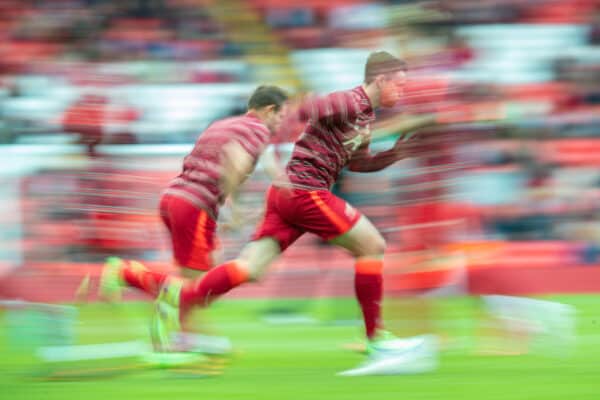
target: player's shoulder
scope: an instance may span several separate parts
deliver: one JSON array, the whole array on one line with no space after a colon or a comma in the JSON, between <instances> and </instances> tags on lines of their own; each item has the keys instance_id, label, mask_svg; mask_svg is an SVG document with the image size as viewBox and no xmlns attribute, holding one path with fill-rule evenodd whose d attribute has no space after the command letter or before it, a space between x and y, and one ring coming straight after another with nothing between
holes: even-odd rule
<instances>
[{"instance_id":1,"label":"player's shoulder","mask_svg":"<svg viewBox=\"0 0 600 400\"><path fill-rule=\"evenodd\" d=\"M226 118L216 121L207 128L211 130L227 133L231 133L234 132L251 134L256 132L263 133L267 133L268 129L260 120L244 115L240 116L235 116Z\"/></svg>"},{"instance_id":2,"label":"player's shoulder","mask_svg":"<svg viewBox=\"0 0 600 400\"><path fill-rule=\"evenodd\" d=\"M341 90L333 93L336 93L348 95L355 97L363 97L364 91L364 90L361 85L347 89L343 90Z\"/></svg>"},{"instance_id":3,"label":"player's shoulder","mask_svg":"<svg viewBox=\"0 0 600 400\"><path fill-rule=\"evenodd\" d=\"M241 116L239 122L253 129L255 129L263 131L268 131L268 129L266 125L259 119L255 117L247 115L243 115L245 116Z\"/></svg>"},{"instance_id":4,"label":"player's shoulder","mask_svg":"<svg viewBox=\"0 0 600 400\"><path fill-rule=\"evenodd\" d=\"M350 90L351 94L361 105L370 106L371 102L365 90L362 86L358 86Z\"/></svg>"},{"instance_id":5,"label":"player's shoulder","mask_svg":"<svg viewBox=\"0 0 600 400\"><path fill-rule=\"evenodd\" d=\"M253 116L245 114L246 115L241 115L228 118L224 120L225 124L230 127L238 127L262 130L262 129L267 130L267 128L261 120Z\"/></svg>"},{"instance_id":6,"label":"player's shoulder","mask_svg":"<svg viewBox=\"0 0 600 400\"><path fill-rule=\"evenodd\" d=\"M329 96L357 96L358 94L356 91L357 88L352 88L350 89L346 89L334 91L329 93Z\"/></svg>"},{"instance_id":7,"label":"player's shoulder","mask_svg":"<svg viewBox=\"0 0 600 400\"><path fill-rule=\"evenodd\" d=\"M351 100L357 103L363 104L370 104L367 96L364 90L361 86L358 86L353 88L344 90L335 91L330 93L329 97L333 99L345 99L346 101Z\"/></svg>"}]
</instances>

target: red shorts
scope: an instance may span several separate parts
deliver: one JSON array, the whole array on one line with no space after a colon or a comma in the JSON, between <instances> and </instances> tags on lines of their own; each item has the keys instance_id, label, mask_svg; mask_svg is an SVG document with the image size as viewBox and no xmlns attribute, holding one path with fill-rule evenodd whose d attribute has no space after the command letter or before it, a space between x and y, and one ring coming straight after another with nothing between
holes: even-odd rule
<instances>
[{"instance_id":1,"label":"red shorts","mask_svg":"<svg viewBox=\"0 0 600 400\"><path fill-rule=\"evenodd\" d=\"M305 232L313 233L326 240L330 240L347 232L354 226L361 216L360 212L338 197L326 190L311 191L299 189L282 188L271 186L267 193L265 214L262 222L253 236L253 241L266 237L271 237L277 240L282 251L288 247Z\"/></svg>"},{"instance_id":2,"label":"red shorts","mask_svg":"<svg viewBox=\"0 0 600 400\"><path fill-rule=\"evenodd\" d=\"M195 206L186 200L178 197L166 194L161 197L160 204L160 214L163 221L170 233L175 261L182 267L204 271L208 270L213 266L212 253L217 246L216 229L216 222L210 217L206 211Z\"/></svg>"}]
</instances>

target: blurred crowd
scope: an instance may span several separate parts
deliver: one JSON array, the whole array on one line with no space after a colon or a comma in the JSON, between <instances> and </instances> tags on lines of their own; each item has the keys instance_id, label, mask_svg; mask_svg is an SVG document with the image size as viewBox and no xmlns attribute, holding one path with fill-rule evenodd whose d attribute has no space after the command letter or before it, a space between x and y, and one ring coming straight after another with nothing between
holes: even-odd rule
<instances>
[{"instance_id":1,"label":"blurred crowd","mask_svg":"<svg viewBox=\"0 0 600 400\"><path fill-rule=\"evenodd\" d=\"M365 57L373 49L386 49L405 58L409 66L409 80L402 104L394 111L415 114L451 109L464 114L501 116L501 122L459 124L426 133L421 156L371 176L347 173L336 188L337 193L355 203L383 229L393 252L412 251L474 242L505 243L496 248L494 263L518 266L596 264L600 255L600 49L600 2L596 0L455 0L440 1L291 0L85 0L23 1L0 0L0 143L22 149L23 160L9 168L15 190L5 189L0 195L14 203L20 218L9 212L3 214L4 238L19 245L5 247L2 259L23 262L68 261L98 261L108 254L118 253L153 260L168 258L155 208L161 187L177 173L178 163L198 134L214 119L243 112L246 96L262 81L283 86L292 93L321 92L350 88L360 84ZM260 172L246 185L246 209L260 209L267 178ZM275 141L284 160L302 127L291 119ZM224 234L224 248L237 249L254 222L248 218L248 228ZM514 255L512 243L531 243L518 249L522 259ZM44 147L43 154L29 149Z\"/></svg>"}]
</instances>

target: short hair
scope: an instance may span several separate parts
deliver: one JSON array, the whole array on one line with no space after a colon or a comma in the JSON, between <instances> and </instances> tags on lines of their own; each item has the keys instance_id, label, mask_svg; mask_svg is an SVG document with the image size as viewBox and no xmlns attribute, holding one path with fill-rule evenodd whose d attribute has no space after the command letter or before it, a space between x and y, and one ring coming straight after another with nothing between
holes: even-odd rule
<instances>
[{"instance_id":1,"label":"short hair","mask_svg":"<svg viewBox=\"0 0 600 400\"><path fill-rule=\"evenodd\" d=\"M275 110L278 111L281 107L284 102L288 99L288 94L280 88L276 86L264 85L257 87L251 96L248 101L248 109L255 109L257 110L271 105L275 105Z\"/></svg>"},{"instance_id":2,"label":"short hair","mask_svg":"<svg viewBox=\"0 0 600 400\"><path fill-rule=\"evenodd\" d=\"M370 54L365 65L364 78L364 82L368 84L372 82L377 75L392 73L399 71L406 71L407 67L405 62L389 53L384 51L377 51Z\"/></svg>"}]
</instances>

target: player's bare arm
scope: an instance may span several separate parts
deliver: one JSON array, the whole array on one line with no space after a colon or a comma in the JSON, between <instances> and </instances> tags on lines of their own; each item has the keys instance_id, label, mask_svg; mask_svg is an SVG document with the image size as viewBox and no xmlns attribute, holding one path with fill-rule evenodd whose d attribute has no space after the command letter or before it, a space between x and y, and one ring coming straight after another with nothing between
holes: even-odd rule
<instances>
[{"instance_id":1,"label":"player's bare arm","mask_svg":"<svg viewBox=\"0 0 600 400\"><path fill-rule=\"evenodd\" d=\"M434 126L440 123L438 116L435 114L427 114L423 115L399 115L383 121L375 123L374 128L371 135L372 139L379 139L400 134L403 136L407 135L421 129Z\"/></svg>"},{"instance_id":2,"label":"player's bare arm","mask_svg":"<svg viewBox=\"0 0 600 400\"><path fill-rule=\"evenodd\" d=\"M375 172L383 169L405 158L409 158L413 155L417 140L412 134L423 128L434 126L438 124L438 120L435 115L430 114L421 116L398 116L377 125L376 130L373 132L371 137L380 138L400 134L393 147L388 150L373 154L370 153L368 144L361 146L354 154L348 166L349 170L355 172Z\"/></svg>"},{"instance_id":3,"label":"player's bare arm","mask_svg":"<svg viewBox=\"0 0 600 400\"><path fill-rule=\"evenodd\" d=\"M222 148L223 172L221 182L221 186L225 195L227 196L235 192L237 189L246 179L252 172L254 168L254 160L251 154L247 152L241 144L235 141L230 141Z\"/></svg>"}]
</instances>

